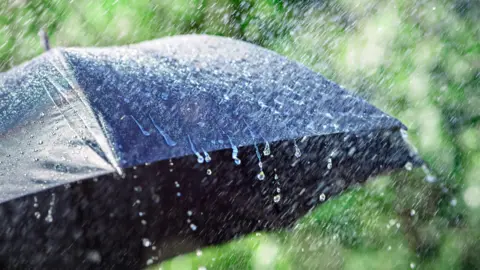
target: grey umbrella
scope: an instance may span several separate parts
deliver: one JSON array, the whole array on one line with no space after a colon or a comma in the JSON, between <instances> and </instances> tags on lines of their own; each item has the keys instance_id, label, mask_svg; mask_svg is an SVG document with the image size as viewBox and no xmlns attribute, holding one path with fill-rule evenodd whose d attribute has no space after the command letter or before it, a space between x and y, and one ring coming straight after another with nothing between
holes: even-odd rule
<instances>
[{"instance_id":1,"label":"grey umbrella","mask_svg":"<svg viewBox=\"0 0 480 270\"><path fill-rule=\"evenodd\" d=\"M143 267L148 262L157 261L208 245L220 243L250 232L288 227L313 207L350 186L364 181L374 175L421 163L402 138L405 126L365 101L305 67L258 46L226 38L198 35L172 37L121 47L95 48L60 48L51 50L25 64L0 75L0 203L0 262L6 268L74 266L78 268Z\"/></svg>"}]
</instances>

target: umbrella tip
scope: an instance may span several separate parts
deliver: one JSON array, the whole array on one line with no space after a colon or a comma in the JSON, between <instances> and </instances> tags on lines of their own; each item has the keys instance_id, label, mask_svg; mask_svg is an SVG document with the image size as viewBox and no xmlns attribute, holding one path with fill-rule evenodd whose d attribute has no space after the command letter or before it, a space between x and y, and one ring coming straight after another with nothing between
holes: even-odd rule
<instances>
[{"instance_id":1,"label":"umbrella tip","mask_svg":"<svg viewBox=\"0 0 480 270\"><path fill-rule=\"evenodd\" d=\"M50 50L50 46L48 34L44 27L42 27L39 31L38 35L39 35L42 46L45 51L49 51Z\"/></svg>"}]
</instances>

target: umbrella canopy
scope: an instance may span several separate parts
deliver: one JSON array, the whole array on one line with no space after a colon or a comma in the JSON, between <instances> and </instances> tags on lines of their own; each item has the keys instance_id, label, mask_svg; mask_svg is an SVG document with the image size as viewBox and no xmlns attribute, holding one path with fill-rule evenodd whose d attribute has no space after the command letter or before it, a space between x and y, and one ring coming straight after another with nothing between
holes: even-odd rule
<instances>
[{"instance_id":1,"label":"umbrella canopy","mask_svg":"<svg viewBox=\"0 0 480 270\"><path fill-rule=\"evenodd\" d=\"M403 125L365 101L305 67L258 46L226 38L196 35L170 37L123 47L95 48L56 48L25 64L0 75L0 201L0 262L4 267L73 266L83 268L121 266L140 268L149 262L166 258L206 245L220 243L249 232L287 227L313 207L354 184L363 182L371 176L420 162L402 138Z\"/></svg>"}]
</instances>

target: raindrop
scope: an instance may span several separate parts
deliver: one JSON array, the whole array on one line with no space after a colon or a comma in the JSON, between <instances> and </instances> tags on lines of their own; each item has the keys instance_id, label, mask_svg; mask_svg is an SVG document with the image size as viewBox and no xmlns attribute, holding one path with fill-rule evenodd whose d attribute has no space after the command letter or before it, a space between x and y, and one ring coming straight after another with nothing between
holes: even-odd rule
<instances>
[{"instance_id":1,"label":"raindrop","mask_svg":"<svg viewBox=\"0 0 480 270\"><path fill-rule=\"evenodd\" d=\"M452 206L456 206L457 205L457 201L454 197L450 202L451 207Z\"/></svg>"},{"instance_id":2,"label":"raindrop","mask_svg":"<svg viewBox=\"0 0 480 270\"><path fill-rule=\"evenodd\" d=\"M161 94L161 98L166 101L167 99L168 101L168 95L169 97L168 93L164 92Z\"/></svg>"},{"instance_id":3,"label":"raindrop","mask_svg":"<svg viewBox=\"0 0 480 270\"><path fill-rule=\"evenodd\" d=\"M45 221L49 223L53 222L53 218L50 212L49 212L45 218Z\"/></svg>"},{"instance_id":4,"label":"raindrop","mask_svg":"<svg viewBox=\"0 0 480 270\"><path fill-rule=\"evenodd\" d=\"M133 115L130 115L130 116L134 121L138 127L141 131L144 136L150 136L150 132L146 131L141 125L135 118Z\"/></svg>"},{"instance_id":5,"label":"raindrop","mask_svg":"<svg viewBox=\"0 0 480 270\"><path fill-rule=\"evenodd\" d=\"M36 219L40 219L41 215L40 212L36 211L34 214L34 215Z\"/></svg>"},{"instance_id":6,"label":"raindrop","mask_svg":"<svg viewBox=\"0 0 480 270\"><path fill-rule=\"evenodd\" d=\"M321 195L320 193L319 199L322 203L323 202L326 200L326 196L323 192Z\"/></svg>"},{"instance_id":7,"label":"raindrop","mask_svg":"<svg viewBox=\"0 0 480 270\"><path fill-rule=\"evenodd\" d=\"M146 265L152 265L154 263L153 259L149 258L151 259L149 259L146 261Z\"/></svg>"},{"instance_id":8,"label":"raindrop","mask_svg":"<svg viewBox=\"0 0 480 270\"><path fill-rule=\"evenodd\" d=\"M437 181L437 178L433 175L432 174L429 168L424 164L422 165L422 169L426 176L425 177L425 181L427 181L429 183L433 183Z\"/></svg>"},{"instance_id":9,"label":"raindrop","mask_svg":"<svg viewBox=\"0 0 480 270\"><path fill-rule=\"evenodd\" d=\"M275 180L278 180L279 178L278 174L275 174L274 177Z\"/></svg>"},{"instance_id":10,"label":"raindrop","mask_svg":"<svg viewBox=\"0 0 480 270\"><path fill-rule=\"evenodd\" d=\"M301 152L295 140L294 141L295 152L294 154L296 158L302 157L301 156Z\"/></svg>"},{"instance_id":11,"label":"raindrop","mask_svg":"<svg viewBox=\"0 0 480 270\"><path fill-rule=\"evenodd\" d=\"M38 143L40 145L42 145L44 143L41 139Z\"/></svg>"},{"instance_id":12,"label":"raindrop","mask_svg":"<svg viewBox=\"0 0 480 270\"><path fill-rule=\"evenodd\" d=\"M177 181L174 182L177 189L178 187L179 189L180 185L178 181Z\"/></svg>"},{"instance_id":13,"label":"raindrop","mask_svg":"<svg viewBox=\"0 0 480 270\"><path fill-rule=\"evenodd\" d=\"M265 156L269 156L271 154L270 147L269 143L266 141L265 142L265 146L263 151L263 155Z\"/></svg>"},{"instance_id":14,"label":"raindrop","mask_svg":"<svg viewBox=\"0 0 480 270\"><path fill-rule=\"evenodd\" d=\"M179 192L178 191L176 195L178 196L176 197L181 197L181 193Z\"/></svg>"},{"instance_id":15,"label":"raindrop","mask_svg":"<svg viewBox=\"0 0 480 270\"><path fill-rule=\"evenodd\" d=\"M100 263L102 259L101 256L101 255L98 251L94 250L90 250L92 251L88 251L86 255L86 259L91 262L98 263Z\"/></svg>"},{"instance_id":16,"label":"raindrop","mask_svg":"<svg viewBox=\"0 0 480 270\"><path fill-rule=\"evenodd\" d=\"M49 205L50 205L50 206L48 210L47 215L45 219L45 221L49 223L53 222L53 215L52 217L53 208L55 201L55 195L56 194L52 193L52 198Z\"/></svg>"},{"instance_id":17,"label":"raindrop","mask_svg":"<svg viewBox=\"0 0 480 270\"><path fill-rule=\"evenodd\" d=\"M142 225L146 225L147 223L147 221L142 219L141 222Z\"/></svg>"},{"instance_id":18,"label":"raindrop","mask_svg":"<svg viewBox=\"0 0 480 270\"><path fill-rule=\"evenodd\" d=\"M414 216L416 213L417 212L413 209L411 209L410 214L410 216Z\"/></svg>"},{"instance_id":19,"label":"raindrop","mask_svg":"<svg viewBox=\"0 0 480 270\"><path fill-rule=\"evenodd\" d=\"M191 225L190 223L190 228L194 231L198 230L197 229L197 226L196 225L192 223Z\"/></svg>"},{"instance_id":20,"label":"raindrop","mask_svg":"<svg viewBox=\"0 0 480 270\"><path fill-rule=\"evenodd\" d=\"M188 138L191 148L191 149L197 157L197 162L199 163L203 163L205 161L203 157L196 149L189 135L188 134Z\"/></svg>"},{"instance_id":21,"label":"raindrop","mask_svg":"<svg viewBox=\"0 0 480 270\"><path fill-rule=\"evenodd\" d=\"M206 270L208 269L204 266L201 266L197 269L200 270Z\"/></svg>"},{"instance_id":22,"label":"raindrop","mask_svg":"<svg viewBox=\"0 0 480 270\"><path fill-rule=\"evenodd\" d=\"M147 238L143 238L142 241L142 243L144 247L148 247L151 246L151 241L148 239Z\"/></svg>"},{"instance_id":23,"label":"raindrop","mask_svg":"<svg viewBox=\"0 0 480 270\"><path fill-rule=\"evenodd\" d=\"M332 159L330 158L328 158L327 163L327 169L330 169L328 170L332 169L333 165L332 163Z\"/></svg>"},{"instance_id":24,"label":"raindrop","mask_svg":"<svg viewBox=\"0 0 480 270\"><path fill-rule=\"evenodd\" d=\"M169 135L165 133L163 129L162 129L158 126L150 115L149 116L149 117L152 123L157 130L163 137L166 144L170 146L175 146L177 144Z\"/></svg>"},{"instance_id":25,"label":"raindrop","mask_svg":"<svg viewBox=\"0 0 480 270\"><path fill-rule=\"evenodd\" d=\"M135 192L141 192L142 191L142 187L140 186L135 186L134 189Z\"/></svg>"},{"instance_id":26,"label":"raindrop","mask_svg":"<svg viewBox=\"0 0 480 270\"><path fill-rule=\"evenodd\" d=\"M193 212L190 210L188 210L187 213L188 216L192 216Z\"/></svg>"},{"instance_id":27,"label":"raindrop","mask_svg":"<svg viewBox=\"0 0 480 270\"><path fill-rule=\"evenodd\" d=\"M241 163L241 161L238 157L238 149L233 143L230 137L228 137L230 143L232 148L232 157L236 165L240 165Z\"/></svg>"},{"instance_id":28,"label":"raindrop","mask_svg":"<svg viewBox=\"0 0 480 270\"><path fill-rule=\"evenodd\" d=\"M413 167L413 164L410 162L406 162L404 166L407 171L411 171Z\"/></svg>"},{"instance_id":29,"label":"raindrop","mask_svg":"<svg viewBox=\"0 0 480 270\"><path fill-rule=\"evenodd\" d=\"M410 263L410 268L413 269L414 269L416 265L414 263Z\"/></svg>"},{"instance_id":30,"label":"raindrop","mask_svg":"<svg viewBox=\"0 0 480 270\"><path fill-rule=\"evenodd\" d=\"M211 169L207 169L207 172L206 170L207 175L211 175L212 173Z\"/></svg>"},{"instance_id":31,"label":"raindrop","mask_svg":"<svg viewBox=\"0 0 480 270\"><path fill-rule=\"evenodd\" d=\"M265 179L265 175L263 171L260 171L257 175L258 180L262 180L261 181Z\"/></svg>"},{"instance_id":32,"label":"raindrop","mask_svg":"<svg viewBox=\"0 0 480 270\"><path fill-rule=\"evenodd\" d=\"M281 196L282 195L278 194L274 196L273 199L274 202L277 203L280 201L281 197Z\"/></svg>"},{"instance_id":33,"label":"raindrop","mask_svg":"<svg viewBox=\"0 0 480 270\"><path fill-rule=\"evenodd\" d=\"M201 250L197 250L196 252L196 256L200 257L201 255L202 257L202 251Z\"/></svg>"}]
</instances>

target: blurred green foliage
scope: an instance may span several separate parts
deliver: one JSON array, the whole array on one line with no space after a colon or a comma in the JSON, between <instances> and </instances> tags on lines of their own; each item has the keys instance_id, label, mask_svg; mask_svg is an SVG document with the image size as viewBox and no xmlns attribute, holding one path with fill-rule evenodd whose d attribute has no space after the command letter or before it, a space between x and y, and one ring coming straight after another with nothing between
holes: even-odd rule
<instances>
[{"instance_id":1,"label":"blurred green foliage","mask_svg":"<svg viewBox=\"0 0 480 270\"><path fill-rule=\"evenodd\" d=\"M355 188L325 203L303 219L291 231L266 234L258 233L219 247L213 247L174 259L152 268L173 269L301 269L480 269L480 131L480 2L473 0L434 0L424 1L402 0L387 1L377 0L326 0L322 1L280 0L135 0L66 1L62 0L0 0L0 72L42 53L37 34L41 27L46 27L53 46L102 46L133 43L169 35L188 33L203 33L235 37L269 48L303 64L363 96L380 108L398 118L410 127L409 135L421 154L431 165L440 181L431 185L422 180L425 175L418 171L398 173L387 177L378 177L362 187Z\"/></svg>"}]
</instances>

